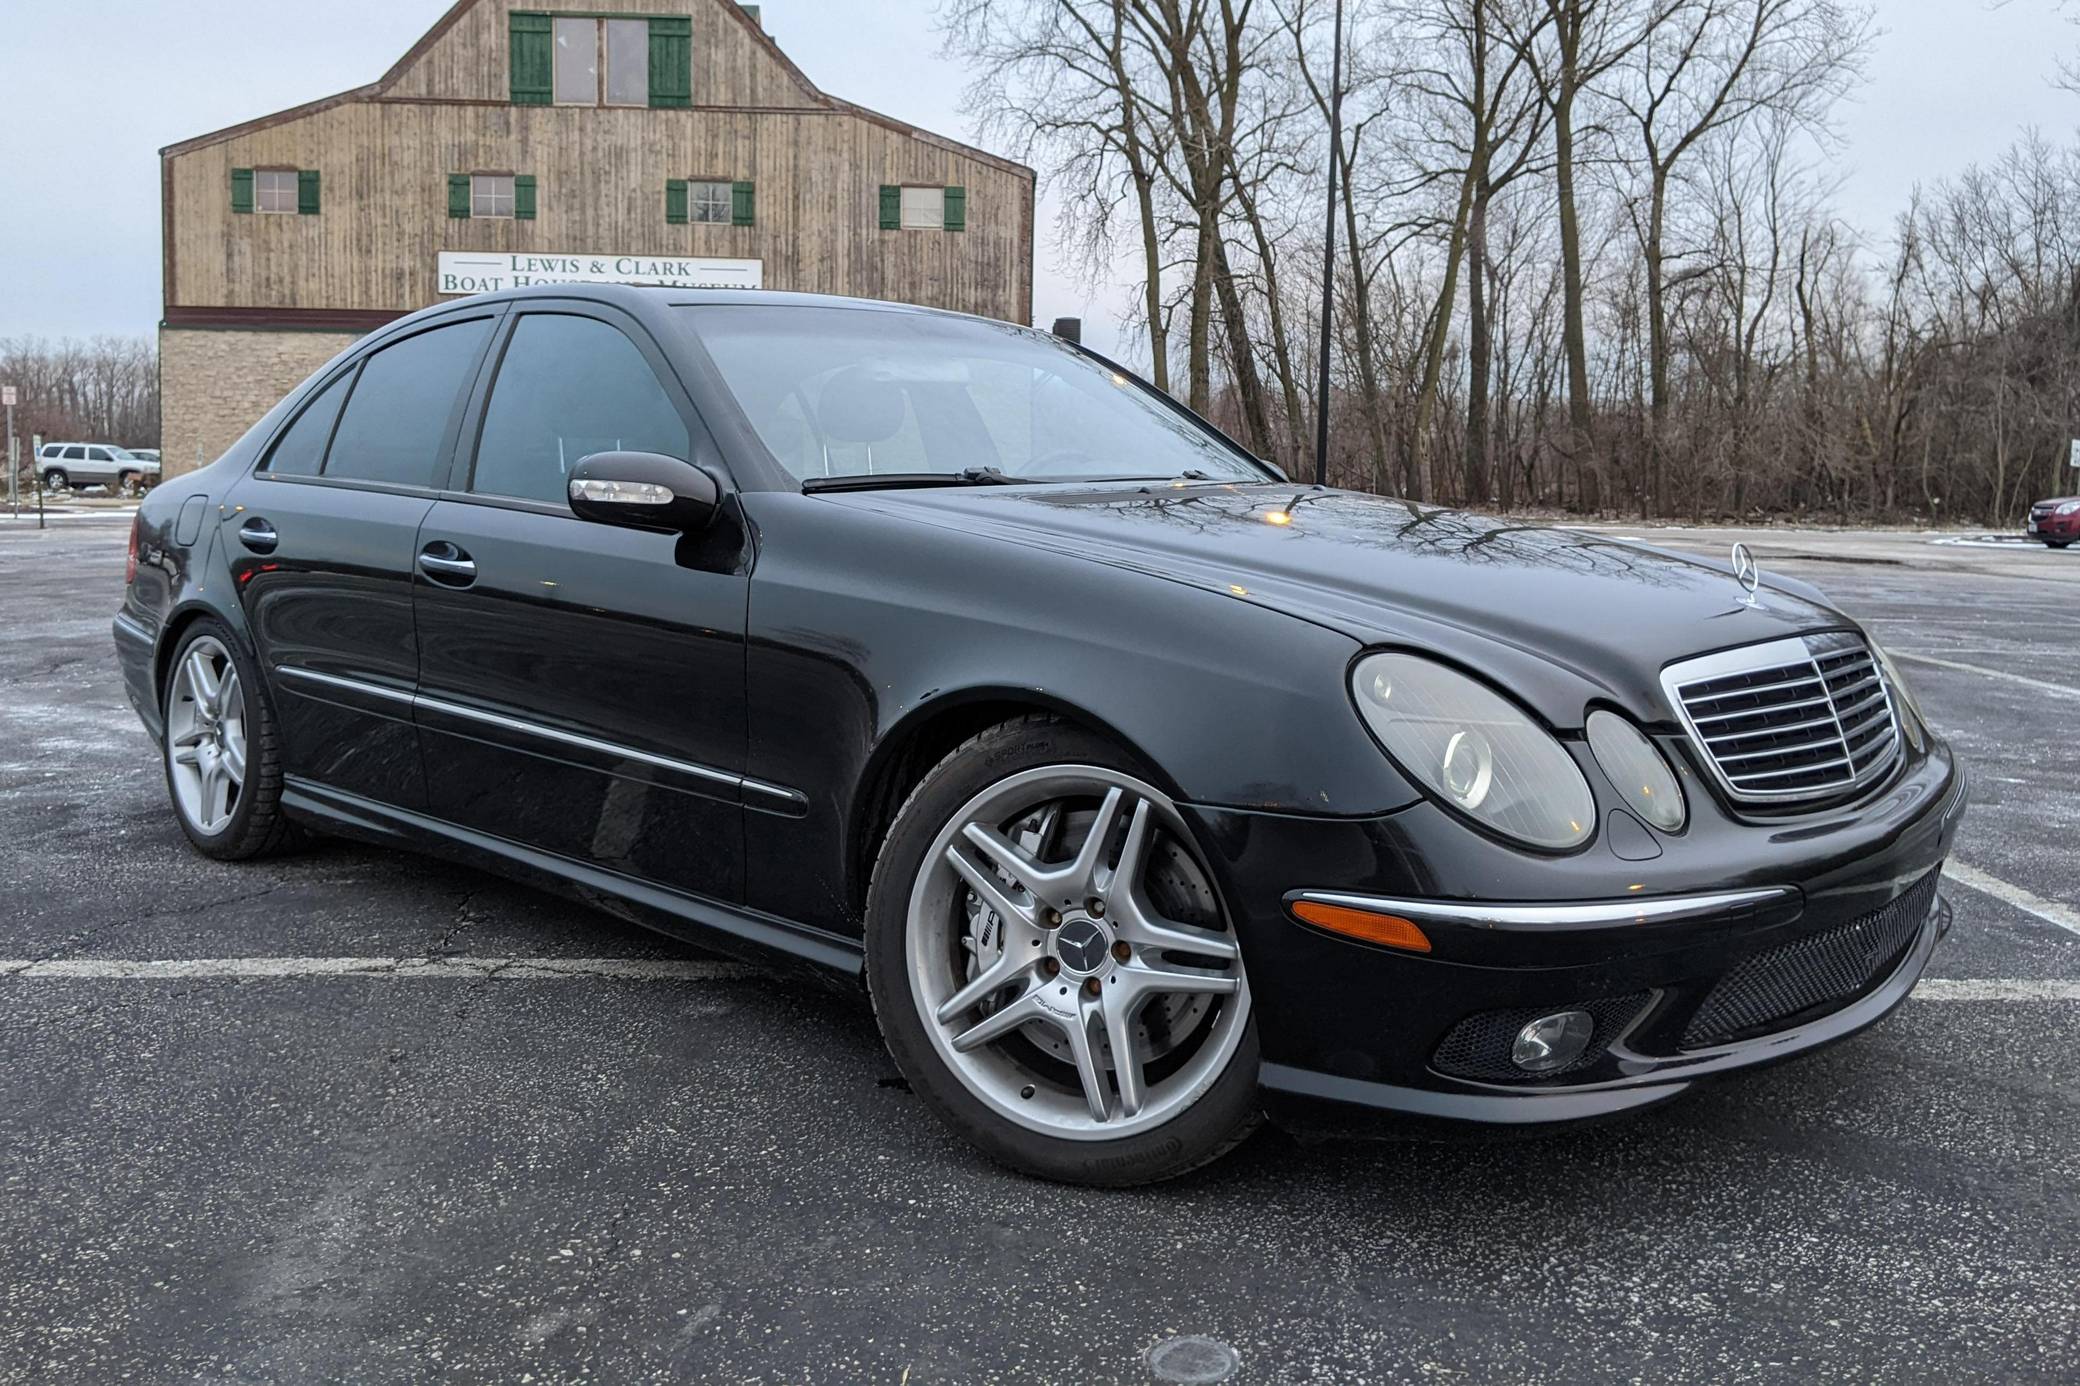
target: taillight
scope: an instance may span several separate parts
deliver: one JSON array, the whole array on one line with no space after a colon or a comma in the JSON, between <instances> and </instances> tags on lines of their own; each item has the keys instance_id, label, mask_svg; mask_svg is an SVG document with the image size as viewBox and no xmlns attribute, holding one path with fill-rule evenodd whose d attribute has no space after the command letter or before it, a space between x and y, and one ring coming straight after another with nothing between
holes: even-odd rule
<instances>
[{"instance_id":1,"label":"taillight","mask_svg":"<svg viewBox=\"0 0 2080 1386\"><path fill-rule=\"evenodd\" d=\"M133 517L133 522L129 534L125 576L126 587L134 583L138 562L139 529L141 524L141 515Z\"/></svg>"}]
</instances>

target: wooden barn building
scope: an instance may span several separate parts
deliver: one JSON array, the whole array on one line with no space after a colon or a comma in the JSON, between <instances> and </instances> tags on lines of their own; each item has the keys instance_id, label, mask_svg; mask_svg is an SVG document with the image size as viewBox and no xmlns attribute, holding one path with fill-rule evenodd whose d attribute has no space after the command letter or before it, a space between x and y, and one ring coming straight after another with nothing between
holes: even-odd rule
<instances>
[{"instance_id":1,"label":"wooden barn building","mask_svg":"<svg viewBox=\"0 0 2080 1386\"><path fill-rule=\"evenodd\" d=\"M815 87L762 30L757 7L720 0L610 0L608 12L530 9L524 0L459 0L378 82L162 149L164 313L160 332L164 454L169 475L215 457L283 394L361 333L451 295L562 279L724 285L832 292L934 305L1025 323L1031 321L1034 173L1027 167L837 99Z\"/></svg>"}]
</instances>

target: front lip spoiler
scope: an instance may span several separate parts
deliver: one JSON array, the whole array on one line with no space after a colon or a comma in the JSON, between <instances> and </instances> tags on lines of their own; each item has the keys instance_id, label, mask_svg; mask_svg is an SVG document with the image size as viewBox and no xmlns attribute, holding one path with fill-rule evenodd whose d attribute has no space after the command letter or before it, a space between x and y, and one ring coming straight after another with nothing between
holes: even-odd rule
<instances>
[{"instance_id":1,"label":"front lip spoiler","mask_svg":"<svg viewBox=\"0 0 2080 1386\"><path fill-rule=\"evenodd\" d=\"M1414 921L1503 929L1590 928L1677 922L1792 901L1800 894L1792 887L1771 887L1705 894L1639 898L1583 903L1496 903L1386 897L1301 889L1286 896L1287 905L1305 901L1398 916Z\"/></svg>"},{"instance_id":2,"label":"front lip spoiler","mask_svg":"<svg viewBox=\"0 0 2080 1386\"><path fill-rule=\"evenodd\" d=\"M1879 1021L1907 999L1951 922L1951 906L1940 894L1908 953L1882 984L1848 1006L1794 1028L1717 1047L1663 1057L1640 1056L1615 1048L1612 1055L1641 1070L1604 1083L1559 1089L1522 1089L1455 1081L1451 1089L1416 1088L1355 1079L1273 1063L1262 1065L1259 1084L1273 1093L1446 1119L1508 1125L1575 1121L1609 1115L1671 1099L1705 1076L1773 1062L1837 1042Z\"/></svg>"}]
</instances>

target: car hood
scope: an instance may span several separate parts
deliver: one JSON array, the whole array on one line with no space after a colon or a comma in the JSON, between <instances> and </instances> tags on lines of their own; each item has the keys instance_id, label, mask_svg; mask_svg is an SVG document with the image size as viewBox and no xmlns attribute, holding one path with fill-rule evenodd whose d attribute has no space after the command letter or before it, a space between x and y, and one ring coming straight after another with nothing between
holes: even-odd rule
<instances>
[{"instance_id":1,"label":"car hood","mask_svg":"<svg viewBox=\"0 0 2080 1386\"><path fill-rule=\"evenodd\" d=\"M1559 727L1579 726L1588 701L1612 701L1646 722L1672 722L1658 679L1664 665L1686 656L1817 630L1855 627L1808 587L1767 574L1751 602L1729 566L1600 534L1485 517L1360 493L1290 485L1165 484L1130 487L994 487L829 493L830 498L1125 568L1274 609L1345 633L1362 645L1403 645L1459 660L1529 702Z\"/></svg>"}]
</instances>

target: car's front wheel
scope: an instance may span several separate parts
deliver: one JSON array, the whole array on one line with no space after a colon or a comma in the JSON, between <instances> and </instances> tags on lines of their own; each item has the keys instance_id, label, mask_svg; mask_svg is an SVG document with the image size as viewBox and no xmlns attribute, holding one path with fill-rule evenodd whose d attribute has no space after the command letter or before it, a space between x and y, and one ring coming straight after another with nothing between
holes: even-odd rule
<instances>
[{"instance_id":1,"label":"car's front wheel","mask_svg":"<svg viewBox=\"0 0 2080 1386\"><path fill-rule=\"evenodd\" d=\"M188 628L175 652L165 684L163 754L169 793L181 828L197 849L214 858L236 860L264 854L288 842L292 829L280 811L281 773L275 727L255 663L244 655L230 629L207 618Z\"/></svg>"},{"instance_id":2,"label":"car's front wheel","mask_svg":"<svg viewBox=\"0 0 2080 1386\"><path fill-rule=\"evenodd\" d=\"M902 807L881 848L870 889L867 934L869 984L884 1037L911 1087L960 1133L1000 1161L1044 1177L1085 1184L1130 1185L1172 1177L1213 1159L1244 1139L1258 1124L1256 1039L1240 947L1224 906L1173 801L1109 741L1081 728L1045 717L1001 724L969 740L927 773Z\"/></svg>"},{"instance_id":3,"label":"car's front wheel","mask_svg":"<svg viewBox=\"0 0 2080 1386\"><path fill-rule=\"evenodd\" d=\"M126 496L137 496L141 490L141 474L134 471L125 471L119 474L117 487L119 494Z\"/></svg>"}]
</instances>

